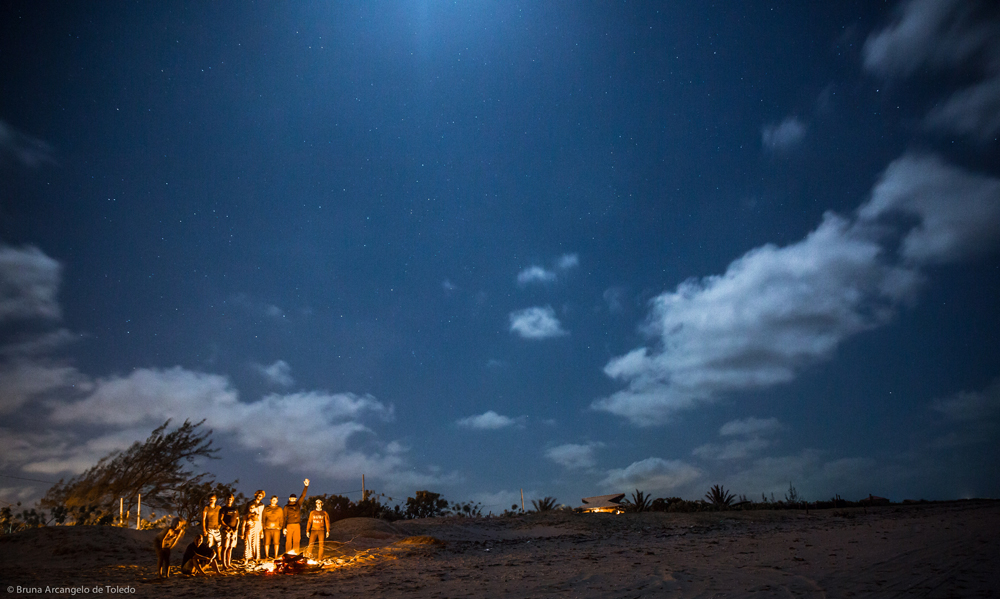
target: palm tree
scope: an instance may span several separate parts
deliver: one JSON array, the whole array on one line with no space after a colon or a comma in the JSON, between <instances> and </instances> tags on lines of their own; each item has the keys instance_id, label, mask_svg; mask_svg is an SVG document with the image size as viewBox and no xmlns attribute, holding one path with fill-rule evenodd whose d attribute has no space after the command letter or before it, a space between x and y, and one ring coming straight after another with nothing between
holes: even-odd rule
<instances>
[{"instance_id":1,"label":"palm tree","mask_svg":"<svg viewBox=\"0 0 1000 599\"><path fill-rule=\"evenodd\" d=\"M705 497L712 504L721 508L729 507L735 498L735 495L725 490L722 486L717 484L712 487Z\"/></svg>"},{"instance_id":2,"label":"palm tree","mask_svg":"<svg viewBox=\"0 0 1000 599\"><path fill-rule=\"evenodd\" d=\"M631 500L626 502L627 511L632 512L640 513L648 510L651 504L651 496L647 495L643 492L636 489L632 495Z\"/></svg>"},{"instance_id":3,"label":"palm tree","mask_svg":"<svg viewBox=\"0 0 1000 599\"><path fill-rule=\"evenodd\" d=\"M540 500L532 500L533 508L534 506L536 512L542 512L549 511L553 510L556 506L556 498L552 497L546 497Z\"/></svg>"}]
</instances>

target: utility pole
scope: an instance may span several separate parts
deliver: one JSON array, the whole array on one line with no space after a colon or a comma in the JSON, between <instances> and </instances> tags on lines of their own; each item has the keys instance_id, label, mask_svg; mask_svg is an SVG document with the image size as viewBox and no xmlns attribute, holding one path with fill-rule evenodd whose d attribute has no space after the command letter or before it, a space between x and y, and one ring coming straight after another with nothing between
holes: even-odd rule
<instances>
[{"instance_id":1,"label":"utility pole","mask_svg":"<svg viewBox=\"0 0 1000 599\"><path fill-rule=\"evenodd\" d=\"M526 511L525 510L524 503L523 488L521 488L520 491L521 498L522 512Z\"/></svg>"},{"instance_id":2,"label":"utility pole","mask_svg":"<svg viewBox=\"0 0 1000 599\"><path fill-rule=\"evenodd\" d=\"M365 501L367 498L367 494L365 482L365 476L363 473L362 478L362 501Z\"/></svg>"},{"instance_id":3,"label":"utility pole","mask_svg":"<svg viewBox=\"0 0 1000 599\"><path fill-rule=\"evenodd\" d=\"M137 513L137 524L136 529L138 530L140 529L141 517L141 494L138 494Z\"/></svg>"}]
</instances>

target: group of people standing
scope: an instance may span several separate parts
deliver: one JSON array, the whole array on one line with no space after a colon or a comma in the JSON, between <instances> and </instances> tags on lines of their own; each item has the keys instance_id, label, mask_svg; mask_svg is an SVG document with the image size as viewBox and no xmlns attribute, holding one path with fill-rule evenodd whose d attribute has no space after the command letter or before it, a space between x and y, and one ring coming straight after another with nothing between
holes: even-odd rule
<instances>
[{"instance_id":1,"label":"group of people standing","mask_svg":"<svg viewBox=\"0 0 1000 599\"><path fill-rule=\"evenodd\" d=\"M216 572L221 573L219 565L227 569L232 568L232 553L241 538L244 542L244 562L262 560L261 542L264 559L276 558L283 553L299 552L301 539L301 514L308 491L309 479L305 479L301 496L291 495L284 507L279 507L278 496L272 496L268 506L263 503L266 494L262 489L256 492L253 499L242 510L235 505L235 495L231 494L225 498L225 505L218 505L218 495L212 494L201 512L201 532L186 550L182 562L182 572L186 574L205 573L205 566L213 566ZM330 526L329 515L322 509L323 501L316 499L314 510L308 514L307 525L308 547L315 547L314 558L323 559L324 540L329 537ZM169 577L169 553L183 535L187 523L182 519L175 519L169 528L160 533L156 541L159 576ZM279 553L280 538L283 534L285 538L284 551Z\"/></svg>"}]
</instances>

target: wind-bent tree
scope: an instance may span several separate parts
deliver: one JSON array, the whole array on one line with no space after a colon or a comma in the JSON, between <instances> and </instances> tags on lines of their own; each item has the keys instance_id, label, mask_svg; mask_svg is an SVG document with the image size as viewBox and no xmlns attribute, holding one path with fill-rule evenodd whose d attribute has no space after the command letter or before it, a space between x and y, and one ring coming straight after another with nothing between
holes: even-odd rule
<instances>
[{"instance_id":1,"label":"wind-bent tree","mask_svg":"<svg viewBox=\"0 0 1000 599\"><path fill-rule=\"evenodd\" d=\"M212 447L211 430L203 431L198 430L205 420L193 424L188 419L174 431L166 432L170 422L169 418L163 425L155 429L145 442L135 442L128 450L110 453L88 470L66 482L60 481L49 490L40 502L41 507L51 509L58 506L74 511L93 512L94 508L106 515L117 511L120 497L124 499L125 509L130 511L135 508L140 493L142 505L155 509L170 508L194 487L209 482L211 475L204 473L196 475L186 468L198 458L214 458L218 449Z\"/></svg>"}]
</instances>

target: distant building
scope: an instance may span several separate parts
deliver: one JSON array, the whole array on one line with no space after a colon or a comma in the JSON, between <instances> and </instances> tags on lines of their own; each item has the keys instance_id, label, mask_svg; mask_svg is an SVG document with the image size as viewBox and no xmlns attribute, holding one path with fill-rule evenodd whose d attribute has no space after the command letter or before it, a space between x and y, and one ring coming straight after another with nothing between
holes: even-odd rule
<instances>
[{"instance_id":1,"label":"distant building","mask_svg":"<svg viewBox=\"0 0 1000 599\"><path fill-rule=\"evenodd\" d=\"M586 513L622 513L624 510L620 503L625 498L625 493L582 498L583 504L576 509Z\"/></svg>"}]
</instances>

